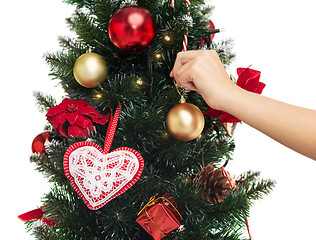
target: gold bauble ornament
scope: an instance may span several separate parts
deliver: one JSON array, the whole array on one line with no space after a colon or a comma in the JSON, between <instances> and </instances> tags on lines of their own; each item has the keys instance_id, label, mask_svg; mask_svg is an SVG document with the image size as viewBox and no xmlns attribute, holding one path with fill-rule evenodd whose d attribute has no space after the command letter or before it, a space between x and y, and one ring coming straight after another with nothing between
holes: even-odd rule
<instances>
[{"instance_id":1,"label":"gold bauble ornament","mask_svg":"<svg viewBox=\"0 0 316 240\"><path fill-rule=\"evenodd\" d=\"M80 56L75 62L73 70L74 76L77 82L83 86L89 88L93 88L100 84L104 82L107 76L108 72L106 67L106 63L105 60L98 54L89 52Z\"/></svg>"},{"instance_id":2,"label":"gold bauble ornament","mask_svg":"<svg viewBox=\"0 0 316 240\"><path fill-rule=\"evenodd\" d=\"M173 107L168 113L166 123L167 123L167 127L171 135L175 138L182 141L189 141L194 139L200 135L204 127L205 120L203 114L198 107L192 104L182 101L181 103Z\"/></svg>"}]
</instances>

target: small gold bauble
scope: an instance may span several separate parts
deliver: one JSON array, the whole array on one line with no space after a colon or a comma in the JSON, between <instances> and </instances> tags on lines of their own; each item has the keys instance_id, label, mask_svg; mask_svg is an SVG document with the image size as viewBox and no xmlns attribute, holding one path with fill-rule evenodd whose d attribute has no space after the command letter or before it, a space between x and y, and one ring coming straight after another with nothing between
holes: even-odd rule
<instances>
[{"instance_id":1,"label":"small gold bauble","mask_svg":"<svg viewBox=\"0 0 316 240\"><path fill-rule=\"evenodd\" d=\"M189 141L194 139L200 135L204 127L205 120L203 114L198 107L192 104L188 103L180 103L172 108L168 113L166 123L167 123L167 127L172 136L177 139L183 141Z\"/></svg>"},{"instance_id":2,"label":"small gold bauble","mask_svg":"<svg viewBox=\"0 0 316 240\"><path fill-rule=\"evenodd\" d=\"M83 86L89 88L93 88L100 84L104 82L107 76L108 70L107 72L106 64L105 60L98 54L94 53L85 53L78 58L75 63L74 66L73 70L74 76L77 82Z\"/></svg>"}]
</instances>

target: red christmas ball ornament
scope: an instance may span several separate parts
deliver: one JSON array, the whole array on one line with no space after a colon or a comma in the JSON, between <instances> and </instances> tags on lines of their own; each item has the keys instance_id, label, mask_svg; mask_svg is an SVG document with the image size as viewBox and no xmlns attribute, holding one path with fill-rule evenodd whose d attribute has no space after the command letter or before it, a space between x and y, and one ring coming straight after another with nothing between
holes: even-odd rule
<instances>
[{"instance_id":1,"label":"red christmas ball ornament","mask_svg":"<svg viewBox=\"0 0 316 240\"><path fill-rule=\"evenodd\" d=\"M210 19L208 22L209 26L209 30L215 30L215 25L214 24ZM212 41L215 36L215 34L211 34L210 38L211 36L211 39Z\"/></svg>"},{"instance_id":2,"label":"red christmas ball ornament","mask_svg":"<svg viewBox=\"0 0 316 240\"><path fill-rule=\"evenodd\" d=\"M214 33L212 34L211 34L207 36L205 36L201 39L200 40L199 44L200 46L204 46L208 43L210 44L213 40L214 36L215 38L215 33ZM213 22L210 20L207 21L207 26L209 26L209 30L215 30L215 26Z\"/></svg>"},{"instance_id":3,"label":"red christmas ball ornament","mask_svg":"<svg viewBox=\"0 0 316 240\"><path fill-rule=\"evenodd\" d=\"M60 137L56 136L53 132L49 131L45 131L37 135L34 139L32 143L32 152L35 153L39 153L40 155L41 158L43 154L46 153L45 144L46 142L54 140L58 141L62 141Z\"/></svg>"},{"instance_id":4,"label":"red christmas ball ornament","mask_svg":"<svg viewBox=\"0 0 316 240\"><path fill-rule=\"evenodd\" d=\"M147 48L152 42L156 34L156 24L152 15L145 9L138 7L133 6L120 9L114 14L110 21L108 30L110 39L114 45L123 50L134 52L140 52Z\"/></svg>"}]
</instances>

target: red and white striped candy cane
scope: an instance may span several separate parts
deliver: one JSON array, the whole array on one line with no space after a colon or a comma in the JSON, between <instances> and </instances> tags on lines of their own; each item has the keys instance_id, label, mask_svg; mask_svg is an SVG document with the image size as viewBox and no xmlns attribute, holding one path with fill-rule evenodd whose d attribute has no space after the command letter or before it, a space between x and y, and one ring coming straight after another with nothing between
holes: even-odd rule
<instances>
[{"instance_id":1,"label":"red and white striped candy cane","mask_svg":"<svg viewBox=\"0 0 316 240\"><path fill-rule=\"evenodd\" d=\"M182 51L187 51L188 39L188 28L187 26L187 31L185 32L183 40ZM184 0L188 8L188 10L190 9L190 1L188 0ZM173 9L174 7L174 0L171 0L170 4ZM187 16L190 16L190 12L188 11L187 14Z\"/></svg>"},{"instance_id":2,"label":"red and white striped candy cane","mask_svg":"<svg viewBox=\"0 0 316 240\"><path fill-rule=\"evenodd\" d=\"M174 0L171 0L170 4L173 9L174 7Z\"/></svg>"}]
</instances>

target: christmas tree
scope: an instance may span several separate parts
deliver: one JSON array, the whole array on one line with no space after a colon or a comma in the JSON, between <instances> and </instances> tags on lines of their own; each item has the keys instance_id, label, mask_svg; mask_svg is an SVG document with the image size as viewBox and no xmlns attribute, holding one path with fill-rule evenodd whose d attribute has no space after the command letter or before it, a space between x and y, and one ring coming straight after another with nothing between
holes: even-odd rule
<instances>
[{"instance_id":1,"label":"christmas tree","mask_svg":"<svg viewBox=\"0 0 316 240\"><path fill-rule=\"evenodd\" d=\"M51 68L51 75L65 90L66 96L60 104L52 97L36 91L35 96L41 111L45 112L48 122L45 131L35 138L32 145L34 153L30 159L51 183L51 191L42 198L42 207L25 215L30 219L41 219L42 225L27 220L27 227L37 239L162 239L244 239L250 207L253 202L269 192L273 186L273 181L260 179L259 172L246 171L233 179L225 169L232 157L234 142L226 122L207 113L212 112L198 93L187 91L177 86L169 76L178 52L190 49L213 49L218 53L224 65L228 66L234 58L231 40L213 41L214 33L218 32L209 18L213 8L204 6L204 0L188 0L164 1L70 0L66 3L77 5L76 11L67 21L70 29L76 33L77 38L59 37L61 51L46 54L45 59ZM179 107L187 113L195 112L185 129L181 129L175 107ZM234 118L225 116L234 122ZM171 113L176 115L170 118Z\"/></svg>"}]
</instances>

